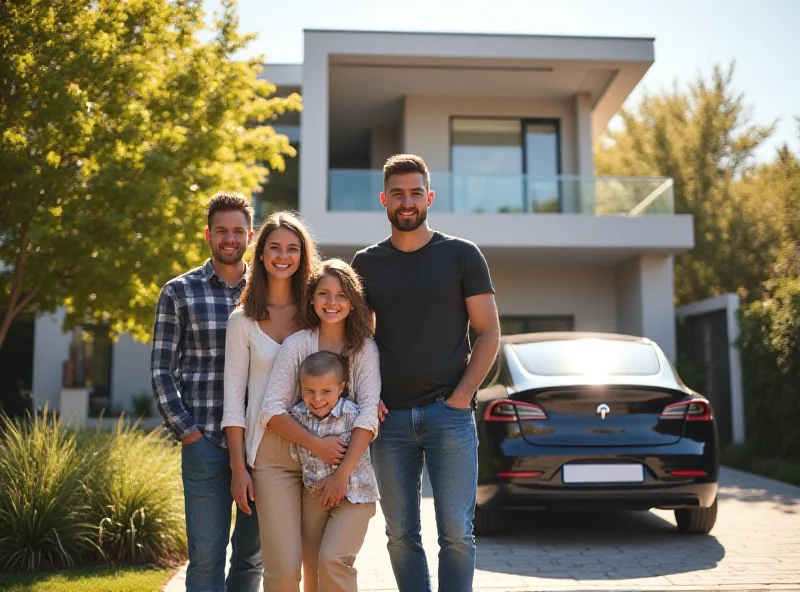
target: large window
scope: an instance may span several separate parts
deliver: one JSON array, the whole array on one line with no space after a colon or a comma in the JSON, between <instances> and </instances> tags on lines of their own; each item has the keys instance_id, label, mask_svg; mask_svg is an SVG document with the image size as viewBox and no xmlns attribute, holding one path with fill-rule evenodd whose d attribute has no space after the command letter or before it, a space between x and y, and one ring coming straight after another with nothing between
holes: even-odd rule
<instances>
[{"instance_id":1,"label":"large window","mask_svg":"<svg viewBox=\"0 0 800 592\"><path fill-rule=\"evenodd\" d=\"M536 212L560 212L560 189L557 177L560 173L560 157L559 124L557 120L531 120L490 118L466 118L456 117L451 119L451 145L452 199L453 211Z\"/></svg>"}]
</instances>

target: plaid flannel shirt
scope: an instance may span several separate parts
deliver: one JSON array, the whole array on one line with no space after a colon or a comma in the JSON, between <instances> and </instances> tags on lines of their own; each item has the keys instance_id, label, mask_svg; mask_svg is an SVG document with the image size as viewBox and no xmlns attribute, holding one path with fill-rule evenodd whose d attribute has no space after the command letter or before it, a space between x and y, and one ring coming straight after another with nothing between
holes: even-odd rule
<instances>
[{"instance_id":1,"label":"plaid flannel shirt","mask_svg":"<svg viewBox=\"0 0 800 592\"><path fill-rule=\"evenodd\" d=\"M227 322L238 301L246 282L247 270L236 286L229 286L216 274L210 258L205 264L171 280L163 287L157 305L151 359L152 382L156 403L167 428L177 440L181 440L196 429L200 430L214 443L226 447L225 433L221 426L224 395L224 356Z\"/></svg>"},{"instance_id":2,"label":"plaid flannel shirt","mask_svg":"<svg viewBox=\"0 0 800 592\"><path fill-rule=\"evenodd\" d=\"M310 412L302 400L291 408L291 414L307 430L318 437L337 436L343 440L349 442L359 410L358 406L352 401L342 397L328 415L321 419ZM376 478L371 462L368 448L359 460L349 478L347 489L347 499L352 503L365 503L374 502L380 499ZM325 463L309 450L292 443L290 447L290 453L293 459L301 465L303 485L313 491L316 483L335 472L336 467Z\"/></svg>"}]
</instances>

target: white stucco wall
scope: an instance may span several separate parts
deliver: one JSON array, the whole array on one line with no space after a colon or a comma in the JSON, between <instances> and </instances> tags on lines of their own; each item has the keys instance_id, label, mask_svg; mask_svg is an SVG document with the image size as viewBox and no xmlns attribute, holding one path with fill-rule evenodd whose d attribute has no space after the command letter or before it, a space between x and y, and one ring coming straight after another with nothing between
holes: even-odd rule
<instances>
[{"instance_id":1,"label":"white stucco wall","mask_svg":"<svg viewBox=\"0 0 800 592\"><path fill-rule=\"evenodd\" d=\"M496 292L499 315L551 316L562 315L574 316L575 330L588 331L617 332L617 321L614 268L608 267L571 267L551 266L503 267L491 266L491 273Z\"/></svg>"},{"instance_id":2,"label":"white stucco wall","mask_svg":"<svg viewBox=\"0 0 800 592\"><path fill-rule=\"evenodd\" d=\"M644 336L652 339L658 343L668 357L675 361L676 353L673 260L671 256L651 254L642 254L618 266L615 273L615 281L617 294L616 305L620 332Z\"/></svg>"},{"instance_id":3,"label":"white stucco wall","mask_svg":"<svg viewBox=\"0 0 800 592\"><path fill-rule=\"evenodd\" d=\"M459 116L470 117L494 117L558 119L560 123L561 165L563 174L578 174L578 155L576 145L575 118L575 101L571 99L559 101L543 101L512 99L472 99L456 97L407 96L404 103L404 114L403 143L406 151L422 156L432 172L450 170L450 118Z\"/></svg>"},{"instance_id":4,"label":"white stucco wall","mask_svg":"<svg viewBox=\"0 0 800 592\"><path fill-rule=\"evenodd\" d=\"M375 127L370 132L370 168L374 170L381 170L388 157L401 152L400 146L399 129L395 127Z\"/></svg>"},{"instance_id":5,"label":"white stucco wall","mask_svg":"<svg viewBox=\"0 0 800 592\"><path fill-rule=\"evenodd\" d=\"M144 393L152 395L152 388L150 378L150 358L151 344L136 342L129 334L123 334L112 347L112 374L111 381L112 403L128 411L132 410L132 400L134 396ZM156 413L154 404L152 412Z\"/></svg>"},{"instance_id":6,"label":"white stucco wall","mask_svg":"<svg viewBox=\"0 0 800 592\"><path fill-rule=\"evenodd\" d=\"M62 332L62 323L66 312L62 309L51 315L40 315L35 321L33 373L33 390L36 406L42 406L47 402L54 410L59 408L62 383L63 364L68 359L71 334ZM151 393L149 366L150 345L137 342L129 335L123 333L117 343L112 344L111 382L112 404L130 411L132 404L132 397L143 392Z\"/></svg>"},{"instance_id":7,"label":"white stucco wall","mask_svg":"<svg viewBox=\"0 0 800 592\"><path fill-rule=\"evenodd\" d=\"M62 332L62 323L66 312L62 309L53 314L42 315L36 318L35 322L33 380L32 389L35 399L34 406L42 406L48 402L51 409L58 409L60 401L60 391L62 384L63 363L68 359L71 335Z\"/></svg>"}]
</instances>

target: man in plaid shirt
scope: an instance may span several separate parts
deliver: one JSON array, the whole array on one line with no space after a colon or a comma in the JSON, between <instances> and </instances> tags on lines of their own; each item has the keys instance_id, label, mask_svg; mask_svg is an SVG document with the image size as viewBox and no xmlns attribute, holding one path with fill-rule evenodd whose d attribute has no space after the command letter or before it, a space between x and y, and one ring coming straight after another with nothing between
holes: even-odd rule
<instances>
[{"instance_id":1,"label":"man in plaid shirt","mask_svg":"<svg viewBox=\"0 0 800 592\"><path fill-rule=\"evenodd\" d=\"M227 322L245 285L247 269L243 256L252 237L252 209L247 199L239 194L220 192L209 201L206 239L211 249L211 257L205 264L169 281L162 289L157 306L151 359L152 381L156 404L174 438L182 443L182 465L189 558L186 580L187 592L222 592L226 590L252 592L259 590L262 568L257 519L254 504L250 516L239 510L231 542L233 546L230 571L226 583L224 567L232 507L230 460L222 427L224 356Z\"/></svg>"}]
</instances>

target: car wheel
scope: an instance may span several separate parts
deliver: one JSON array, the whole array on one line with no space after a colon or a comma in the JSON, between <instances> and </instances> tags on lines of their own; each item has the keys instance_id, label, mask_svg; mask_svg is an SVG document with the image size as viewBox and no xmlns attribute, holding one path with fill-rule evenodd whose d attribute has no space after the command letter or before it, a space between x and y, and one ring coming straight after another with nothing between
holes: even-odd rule
<instances>
[{"instance_id":1,"label":"car wheel","mask_svg":"<svg viewBox=\"0 0 800 592\"><path fill-rule=\"evenodd\" d=\"M473 531L476 536L484 536L493 534L500 530L502 517L499 512L487 510L476 507L473 523Z\"/></svg>"},{"instance_id":2,"label":"car wheel","mask_svg":"<svg viewBox=\"0 0 800 592\"><path fill-rule=\"evenodd\" d=\"M714 526L717 518L717 500L716 497L713 503L709 508L692 508L676 509L674 512L679 532L690 534L708 534Z\"/></svg>"}]
</instances>

